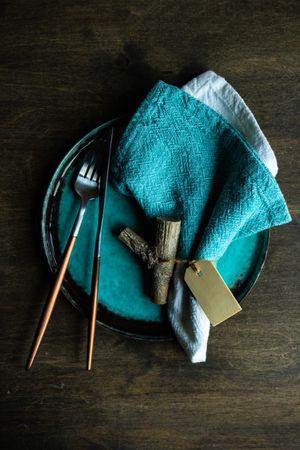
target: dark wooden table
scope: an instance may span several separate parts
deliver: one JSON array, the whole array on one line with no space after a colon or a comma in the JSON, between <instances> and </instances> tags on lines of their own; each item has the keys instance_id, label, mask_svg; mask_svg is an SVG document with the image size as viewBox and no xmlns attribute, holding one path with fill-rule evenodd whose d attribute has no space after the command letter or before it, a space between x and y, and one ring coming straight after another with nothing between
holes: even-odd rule
<instances>
[{"instance_id":1,"label":"dark wooden table","mask_svg":"<svg viewBox=\"0 0 300 450\"><path fill-rule=\"evenodd\" d=\"M299 146L299 3L295 1L184 1L22 0L2 0L0 6L1 196L1 449L66 450L135 449L139 450L180 449L282 449L300 449L299 367L300 291L299 199L300 195ZM38 317L52 280L42 251L40 232L41 206L46 187L57 164L74 143L87 132L105 120L135 108L158 78L179 86L209 67L222 75L239 91L255 114L276 153L280 168L278 179L293 217L293 223L273 230L267 262L259 281L249 296L242 313L211 332L207 364L192 365L176 342L156 343L131 340L98 328L93 373L84 371L86 321L61 297L33 370L25 373L24 366Z\"/></svg>"}]
</instances>

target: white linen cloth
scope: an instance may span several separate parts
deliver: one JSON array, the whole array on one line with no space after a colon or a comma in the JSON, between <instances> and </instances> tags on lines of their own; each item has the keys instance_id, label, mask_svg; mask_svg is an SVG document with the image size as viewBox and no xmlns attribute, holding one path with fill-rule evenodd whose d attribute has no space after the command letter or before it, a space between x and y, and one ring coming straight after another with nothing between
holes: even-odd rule
<instances>
[{"instance_id":1,"label":"white linen cloth","mask_svg":"<svg viewBox=\"0 0 300 450\"><path fill-rule=\"evenodd\" d=\"M258 124L253 114L240 96L226 80L212 71L208 71L191 80L181 88L195 98L204 103L220 114L244 136L256 151L260 158L275 178L278 171L277 161L274 153ZM168 306L168 316L178 340L190 359L193 363L206 361L207 346L210 329L210 322L201 307L193 297L183 279L185 270L184 265L177 265L174 272L173 283L170 290Z\"/></svg>"}]
</instances>

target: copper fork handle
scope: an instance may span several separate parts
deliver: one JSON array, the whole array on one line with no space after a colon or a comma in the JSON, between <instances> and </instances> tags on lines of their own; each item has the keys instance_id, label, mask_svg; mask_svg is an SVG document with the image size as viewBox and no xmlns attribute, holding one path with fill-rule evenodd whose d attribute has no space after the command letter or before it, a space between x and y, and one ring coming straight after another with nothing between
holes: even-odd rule
<instances>
[{"instance_id":1,"label":"copper fork handle","mask_svg":"<svg viewBox=\"0 0 300 450\"><path fill-rule=\"evenodd\" d=\"M64 253L63 260L60 267L56 277L55 282L51 291L47 302L44 310L42 314L36 335L34 339L30 353L27 362L26 369L30 369L32 365L40 345L45 332L53 311L64 278L68 265L76 240L76 236L72 236Z\"/></svg>"}]
</instances>

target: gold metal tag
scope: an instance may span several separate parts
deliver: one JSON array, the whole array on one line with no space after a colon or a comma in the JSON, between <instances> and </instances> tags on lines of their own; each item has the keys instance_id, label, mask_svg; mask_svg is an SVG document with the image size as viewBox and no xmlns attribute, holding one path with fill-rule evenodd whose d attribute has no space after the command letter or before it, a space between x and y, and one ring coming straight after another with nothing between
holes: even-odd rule
<instances>
[{"instance_id":1,"label":"gold metal tag","mask_svg":"<svg viewBox=\"0 0 300 450\"><path fill-rule=\"evenodd\" d=\"M184 279L192 293L204 311L213 326L217 325L239 312L242 309L214 265L212 261L202 260L198 260L191 266L186 269L185 275Z\"/></svg>"}]
</instances>

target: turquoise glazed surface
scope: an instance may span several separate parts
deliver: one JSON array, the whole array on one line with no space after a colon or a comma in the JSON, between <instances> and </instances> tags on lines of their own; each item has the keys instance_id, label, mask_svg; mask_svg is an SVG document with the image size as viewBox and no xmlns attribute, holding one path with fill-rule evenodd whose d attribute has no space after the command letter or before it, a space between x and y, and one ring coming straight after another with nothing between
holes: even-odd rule
<instances>
[{"instance_id":1,"label":"turquoise glazed surface","mask_svg":"<svg viewBox=\"0 0 300 450\"><path fill-rule=\"evenodd\" d=\"M123 244L119 241L117 237L121 230L127 226L136 230L141 228L142 214L138 206L133 200L118 193L108 186L101 252L101 280L99 294L100 301L110 310L117 314L135 319L161 321L161 308L151 302L145 293L143 284L146 268L140 263L135 255ZM95 237L97 222L97 199L89 204L70 262L69 270L75 282L81 286L86 293L90 293L92 270L92 256L94 251ZM79 203L78 198L73 191L72 177L68 175L59 206L58 229L58 238L63 251L68 239Z\"/></svg>"},{"instance_id":2,"label":"turquoise glazed surface","mask_svg":"<svg viewBox=\"0 0 300 450\"><path fill-rule=\"evenodd\" d=\"M173 335L169 326L165 308L152 304L149 294L151 279L148 270L128 248L116 238L124 227L129 226L148 239L151 234L151 222L146 218L136 201L115 191L109 184L105 212L101 255L102 261L100 279L99 304L103 307L98 311L97 323L132 337L147 339L167 339ZM75 179L82 163L84 150L88 146L95 145L95 140L104 127L120 123L120 118L95 129L78 142L63 159L53 176L45 197L42 221L42 233L45 252L52 271L56 271L58 262L65 247L79 206L79 198L75 193L73 188ZM217 263L218 268L229 287L233 290L238 300L242 300L254 284L260 272L265 259L268 245L269 230L235 241ZM98 199L90 202L71 258L66 279L62 289L68 300L86 314L91 283L92 261L97 223Z\"/></svg>"},{"instance_id":3,"label":"turquoise glazed surface","mask_svg":"<svg viewBox=\"0 0 300 450\"><path fill-rule=\"evenodd\" d=\"M152 303L144 291L143 281L147 269L129 249L117 239L118 234L125 226L129 226L136 230L141 228L143 217L141 210L134 200L118 193L110 185L107 194L107 201L103 232L101 278L99 300L110 310L122 316L142 320L161 321L161 307ZM89 205L70 263L69 269L73 279L83 288L85 292L89 293L91 284L92 260L97 222L97 201L92 201ZM233 289L237 281L245 278L257 260L258 245L260 241L260 235L257 234L248 238L241 239L232 243L225 254L218 262L217 266L228 286ZM73 178L70 173L66 177L59 207L58 228L58 237L62 252L65 247L79 203L79 200L73 189Z\"/></svg>"}]
</instances>

